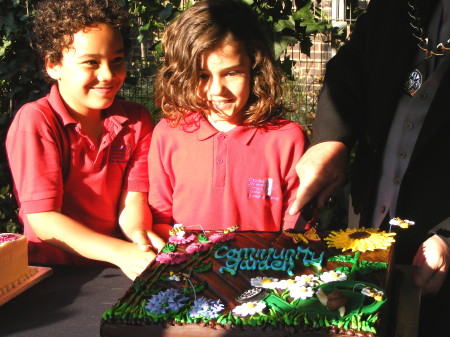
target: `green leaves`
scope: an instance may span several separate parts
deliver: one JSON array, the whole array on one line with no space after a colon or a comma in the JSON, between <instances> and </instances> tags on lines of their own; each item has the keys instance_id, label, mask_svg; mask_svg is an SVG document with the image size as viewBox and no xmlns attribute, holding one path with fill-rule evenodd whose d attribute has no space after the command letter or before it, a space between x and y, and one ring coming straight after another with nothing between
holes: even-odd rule
<instances>
[{"instance_id":1,"label":"green leaves","mask_svg":"<svg viewBox=\"0 0 450 337\"><path fill-rule=\"evenodd\" d=\"M275 32L281 32L285 29L291 29L295 30L295 21L293 17L294 16L290 16L286 19L280 20L276 22L273 26Z\"/></svg>"},{"instance_id":2,"label":"green leaves","mask_svg":"<svg viewBox=\"0 0 450 337\"><path fill-rule=\"evenodd\" d=\"M289 45L299 44L302 53L309 55L312 44L311 37L318 33L325 33L332 30L331 23L324 19L320 9L315 7L311 1L297 1L297 5L301 7L294 11L294 5L292 1L270 0L242 0L253 8L258 15L268 34L269 41L272 41L274 57L279 61L281 56ZM290 69L287 74L289 77Z\"/></svg>"},{"instance_id":3,"label":"green leaves","mask_svg":"<svg viewBox=\"0 0 450 337\"><path fill-rule=\"evenodd\" d=\"M204 273L208 272L212 270L213 264L212 260L210 260L207 262L199 263L193 267L193 271L200 273Z\"/></svg>"},{"instance_id":4,"label":"green leaves","mask_svg":"<svg viewBox=\"0 0 450 337\"><path fill-rule=\"evenodd\" d=\"M35 54L30 45L31 37L31 22L30 18L33 11L32 5L37 2L34 0L2 0L0 4L0 128L0 143L3 143L14 111L23 104L44 95L48 87L43 80ZM0 232L21 232L22 228L17 218L17 205L11 188L12 184L4 149L0 148Z\"/></svg>"}]
</instances>

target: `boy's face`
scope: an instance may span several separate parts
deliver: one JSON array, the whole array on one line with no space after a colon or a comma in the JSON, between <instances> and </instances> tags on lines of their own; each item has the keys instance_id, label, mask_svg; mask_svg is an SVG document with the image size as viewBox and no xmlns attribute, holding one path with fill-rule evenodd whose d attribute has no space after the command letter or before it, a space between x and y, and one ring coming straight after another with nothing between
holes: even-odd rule
<instances>
[{"instance_id":1,"label":"boy's face","mask_svg":"<svg viewBox=\"0 0 450 337\"><path fill-rule=\"evenodd\" d=\"M101 111L111 105L116 94L123 84L126 74L124 48L121 34L108 25L99 23L97 27L89 27L74 34L73 43L69 49L64 51L62 61L58 64L52 64L47 61L47 71L51 77L57 80L60 93L70 113L81 114L85 115Z\"/></svg>"},{"instance_id":2,"label":"boy's face","mask_svg":"<svg viewBox=\"0 0 450 337\"><path fill-rule=\"evenodd\" d=\"M211 116L213 120L218 120L226 122L233 125L238 125L241 121L244 110L250 95L251 89L250 82L251 78L250 59L243 47L236 43L222 44L210 51L205 52L201 58L201 73L198 90L198 96L205 101L208 108L207 114Z\"/></svg>"}]
</instances>

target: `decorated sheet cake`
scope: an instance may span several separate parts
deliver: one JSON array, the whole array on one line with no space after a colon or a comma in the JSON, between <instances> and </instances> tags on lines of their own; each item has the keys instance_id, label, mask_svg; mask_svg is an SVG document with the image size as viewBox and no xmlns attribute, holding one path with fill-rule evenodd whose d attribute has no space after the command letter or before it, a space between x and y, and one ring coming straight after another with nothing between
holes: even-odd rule
<instances>
[{"instance_id":1,"label":"decorated sheet cake","mask_svg":"<svg viewBox=\"0 0 450 337\"><path fill-rule=\"evenodd\" d=\"M371 229L358 229L327 233L317 233L314 228L306 232L241 232L234 228L221 232L187 232L181 225L177 225L167 245L118 302L102 316L101 335L105 337L118 336L340 336L381 336L385 322L384 313L388 304L387 290L392 252L393 234Z\"/></svg>"}]
</instances>

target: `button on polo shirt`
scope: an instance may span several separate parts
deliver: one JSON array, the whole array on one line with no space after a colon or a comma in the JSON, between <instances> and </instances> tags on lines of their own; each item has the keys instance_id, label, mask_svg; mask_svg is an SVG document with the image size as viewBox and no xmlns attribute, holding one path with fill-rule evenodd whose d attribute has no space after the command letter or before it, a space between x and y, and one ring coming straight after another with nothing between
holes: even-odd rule
<instances>
[{"instance_id":1,"label":"button on polo shirt","mask_svg":"<svg viewBox=\"0 0 450 337\"><path fill-rule=\"evenodd\" d=\"M214 151L216 160L214 167L214 188L223 188L225 184L226 172L226 168L225 161L227 160L228 146L227 135L221 132L214 137Z\"/></svg>"},{"instance_id":2,"label":"button on polo shirt","mask_svg":"<svg viewBox=\"0 0 450 337\"><path fill-rule=\"evenodd\" d=\"M155 127L149 157L149 177L150 181L149 202L154 213L154 223L180 223L189 229L221 230L239 224L239 230L263 230L270 231L279 230L281 225L291 228L295 224L296 218L288 214L288 208L295 198L295 193L298 183L295 165L307 147L307 140L300 126L291 122L269 130L239 126L225 133L214 129L199 113L191 116L190 124L172 128L164 119Z\"/></svg>"},{"instance_id":3,"label":"button on polo shirt","mask_svg":"<svg viewBox=\"0 0 450 337\"><path fill-rule=\"evenodd\" d=\"M119 198L123 190L142 192L148 192L148 171L147 158L152 130L152 123L148 111L139 104L116 100L104 113L104 133L97 150L89 138L84 135L79 125L66 110L55 84L49 95L36 102L29 103L19 110L11 125L6 142L8 157L13 175L17 197L20 207L19 217L24 224L24 229L29 241L41 247L38 260L31 253L34 262L67 264L73 256L43 243L36 237L29 226L25 214L61 209L63 213L79 221L90 228L104 234L116 235L118 231L117 218L117 210Z\"/></svg>"}]
</instances>

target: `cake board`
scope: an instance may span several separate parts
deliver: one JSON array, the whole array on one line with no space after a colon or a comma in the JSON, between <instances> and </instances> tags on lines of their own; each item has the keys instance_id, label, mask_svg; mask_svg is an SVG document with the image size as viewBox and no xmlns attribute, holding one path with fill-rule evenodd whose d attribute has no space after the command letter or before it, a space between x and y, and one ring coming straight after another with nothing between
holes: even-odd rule
<instances>
[{"instance_id":1,"label":"cake board","mask_svg":"<svg viewBox=\"0 0 450 337\"><path fill-rule=\"evenodd\" d=\"M37 269L37 273L23 282L12 289L6 293L0 296L0 306L1 306L11 300L31 287L36 284L43 280L49 276L53 273L52 269L48 267L37 267L31 266L29 267Z\"/></svg>"}]
</instances>

